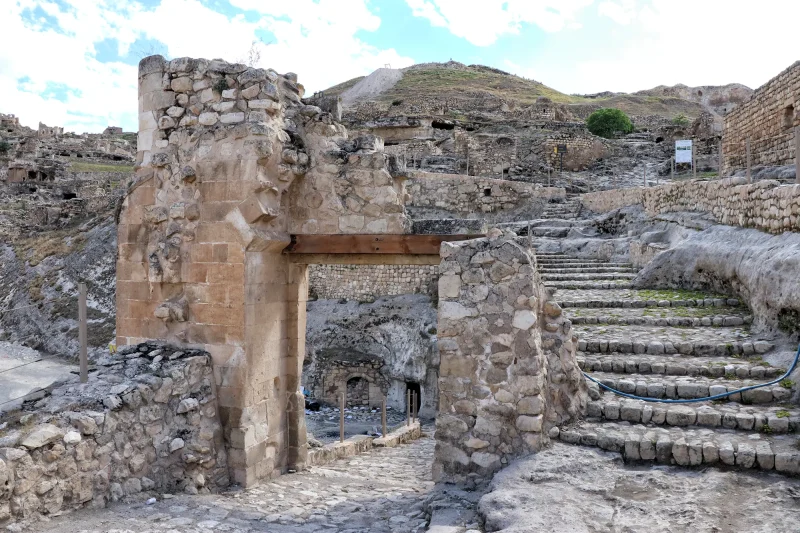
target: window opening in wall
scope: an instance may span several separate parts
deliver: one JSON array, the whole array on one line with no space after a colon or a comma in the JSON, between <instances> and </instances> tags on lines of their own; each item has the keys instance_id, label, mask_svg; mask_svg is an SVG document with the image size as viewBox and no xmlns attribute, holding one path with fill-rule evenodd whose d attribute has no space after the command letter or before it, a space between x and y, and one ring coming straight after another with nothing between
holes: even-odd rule
<instances>
[{"instance_id":1,"label":"window opening in wall","mask_svg":"<svg viewBox=\"0 0 800 533\"><path fill-rule=\"evenodd\" d=\"M369 406L369 385L367 380L361 377L353 377L348 380L346 386L346 405L349 407Z\"/></svg>"},{"instance_id":2,"label":"window opening in wall","mask_svg":"<svg viewBox=\"0 0 800 533\"><path fill-rule=\"evenodd\" d=\"M32 180L36 180L36 171L28 171L28 179Z\"/></svg>"},{"instance_id":3,"label":"window opening in wall","mask_svg":"<svg viewBox=\"0 0 800 533\"><path fill-rule=\"evenodd\" d=\"M508 168L504 168L503 171L503 176L506 177L509 175L509 170Z\"/></svg>"},{"instance_id":4,"label":"window opening in wall","mask_svg":"<svg viewBox=\"0 0 800 533\"><path fill-rule=\"evenodd\" d=\"M795 109L793 105L789 105L784 109L783 122L783 128L788 129L792 128L794 124Z\"/></svg>"},{"instance_id":5,"label":"window opening in wall","mask_svg":"<svg viewBox=\"0 0 800 533\"><path fill-rule=\"evenodd\" d=\"M656 143L660 143L663 142L664 138L662 137L657 137L655 140Z\"/></svg>"},{"instance_id":6,"label":"window opening in wall","mask_svg":"<svg viewBox=\"0 0 800 533\"><path fill-rule=\"evenodd\" d=\"M412 398L416 398L415 399L412 407L418 414L421 403L421 388L419 383L413 382L406 382L406 390L412 392Z\"/></svg>"},{"instance_id":7,"label":"window opening in wall","mask_svg":"<svg viewBox=\"0 0 800 533\"><path fill-rule=\"evenodd\" d=\"M701 90L698 90L697 93L698 96L703 96L703 94Z\"/></svg>"},{"instance_id":8,"label":"window opening in wall","mask_svg":"<svg viewBox=\"0 0 800 533\"><path fill-rule=\"evenodd\" d=\"M491 188L485 188L483 192L484 192L484 196L487 197L491 196Z\"/></svg>"},{"instance_id":9,"label":"window opening in wall","mask_svg":"<svg viewBox=\"0 0 800 533\"><path fill-rule=\"evenodd\" d=\"M435 129L452 130L456 127L454 123L450 123L439 121L433 121L431 126Z\"/></svg>"},{"instance_id":10,"label":"window opening in wall","mask_svg":"<svg viewBox=\"0 0 800 533\"><path fill-rule=\"evenodd\" d=\"M62 195L62 199L65 200L75 199L77 198L77 194L76 193L68 192L64 192Z\"/></svg>"}]
</instances>

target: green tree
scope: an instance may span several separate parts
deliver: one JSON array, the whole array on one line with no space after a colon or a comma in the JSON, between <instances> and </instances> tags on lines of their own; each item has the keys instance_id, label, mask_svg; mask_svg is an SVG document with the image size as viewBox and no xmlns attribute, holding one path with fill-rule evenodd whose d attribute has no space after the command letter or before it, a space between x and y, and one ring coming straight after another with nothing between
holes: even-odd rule
<instances>
[{"instance_id":1,"label":"green tree","mask_svg":"<svg viewBox=\"0 0 800 533\"><path fill-rule=\"evenodd\" d=\"M631 133L633 130L633 124L627 115L619 109L611 108L604 108L594 112L587 118L587 127L591 133L606 138L612 138L617 135Z\"/></svg>"},{"instance_id":2,"label":"green tree","mask_svg":"<svg viewBox=\"0 0 800 533\"><path fill-rule=\"evenodd\" d=\"M677 113L672 120L673 124L680 127L684 127L688 126L690 122L688 117L682 113Z\"/></svg>"},{"instance_id":3,"label":"green tree","mask_svg":"<svg viewBox=\"0 0 800 533\"><path fill-rule=\"evenodd\" d=\"M0 141L0 154L4 154L10 150L10 145L8 142L4 141Z\"/></svg>"}]
</instances>

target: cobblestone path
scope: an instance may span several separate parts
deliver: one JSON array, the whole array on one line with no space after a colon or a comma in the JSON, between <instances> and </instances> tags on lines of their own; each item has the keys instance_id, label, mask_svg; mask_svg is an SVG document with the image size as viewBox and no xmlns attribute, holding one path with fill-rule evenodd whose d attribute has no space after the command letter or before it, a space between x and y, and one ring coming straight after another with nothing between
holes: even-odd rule
<instances>
[{"instance_id":1,"label":"cobblestone path","mask_svg":"<svg viewBox=\"0 0 800 533\"><path fill-rule=\"evenodd\" d=\"M56 533L157 533L258 532L281 533L415 533L427 530L425 501L437 499L431 477L434 442L431 435L426 434L412 444L391 448L375 449L368 453L295 474L286 475L249 489L213 495L179 495L147 505L144 500L117 504L101 510L83 510L36 525L31 531ZM464 527L449 531L465 531ZM433 428L426 428L430 434Z\"/></svg>"},{"instance_id":2,"label":"cobblestone path","mask_svg":"<svg viewBox=\"0 0 800 533\"><path fill-rule=\"evenodd\" d=\"M610 277L633 278L634 270L630 265L542 252L538 257L544 283L555 289L554 299L562 306L578 337L578 358L581 368L606 385L632 395L665 399L697 399L773 380L785 373L793 346L775 346L776 340L751 334L752 315L738 300L710 294L682 291L637 290L607 283ZM683 404L654 403L620 397L590 382L590 400L587 420L561 430L560 439L566 442L621 452L628 459L682 465L716 464L800 474L800 451L795 433L800 431L800 409L790 402L793 382L785 381L720 400Z\"/></svg>"}]
</instances>

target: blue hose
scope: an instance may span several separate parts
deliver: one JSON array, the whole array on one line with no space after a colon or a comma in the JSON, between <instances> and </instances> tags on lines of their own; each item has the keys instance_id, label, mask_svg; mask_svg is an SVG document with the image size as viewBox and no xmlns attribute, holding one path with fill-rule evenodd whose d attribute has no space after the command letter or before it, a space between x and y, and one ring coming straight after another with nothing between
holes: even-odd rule
<instances>
[{"instance_id":1,"label":"blue hose","mask_svg":"<svg viewBox=\"0 0 800 533\"><path fill-rule=\"evenodd\" d=\"M792 364L785 374L769 382L742 388L732 391L702 398L690 399L663 399L643 397L623 392L610 387L602 383L585 372L582 374L589 380L596 383L602 388L615 394L626 398L645 401L645 402L664 403L692 403L710 401L725 398L732 395L759 388L775 384L787 378L795 369L800 361L800 347L799 345Z\"/></svg>"}]
</instances>

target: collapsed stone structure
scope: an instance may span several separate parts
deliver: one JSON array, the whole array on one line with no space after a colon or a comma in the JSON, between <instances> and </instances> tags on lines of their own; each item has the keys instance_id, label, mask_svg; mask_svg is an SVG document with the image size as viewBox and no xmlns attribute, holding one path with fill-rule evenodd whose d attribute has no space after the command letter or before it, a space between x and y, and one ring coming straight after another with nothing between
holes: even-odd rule
<instances>
[{"instance_id":1,"label":"collapsed stone structure","mask_svg":"<svg viewBox=\"0 0 800 533\"><path fill-rule=\"evenodd\" d=\"M142 491L205 493L228 485L228 473L209 355L201 351L172 348L164 345L143 344L132 346L118 355L105 357L99 361L89 383L81 384L75 374L47 394L41 393L24 404L22 410L7 418L0 444L0 524L7 520L26 520L88 506L96 507Z\"/></svg>"},{"instance_id":2,"label":"collapsed stone structure","mask_svg":"<svg viewBox=\"0 0 800 533\"><path fill-rule=\"evenodd\" d=\"M756 166L770 166L791 165L795 164L795 131L800 125L800 60L786 69L754 92L749 100L737 107L725 116L723 138L723 151L725 155L724 171L727 175L734 170L745 168L747 164L746 142L749 138L751 145L751 165Z\"/></svg>"}]
</instances>

